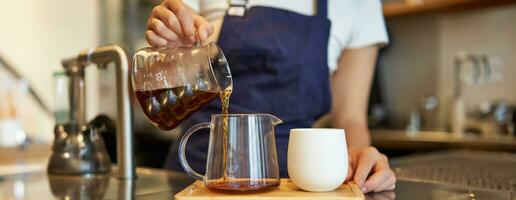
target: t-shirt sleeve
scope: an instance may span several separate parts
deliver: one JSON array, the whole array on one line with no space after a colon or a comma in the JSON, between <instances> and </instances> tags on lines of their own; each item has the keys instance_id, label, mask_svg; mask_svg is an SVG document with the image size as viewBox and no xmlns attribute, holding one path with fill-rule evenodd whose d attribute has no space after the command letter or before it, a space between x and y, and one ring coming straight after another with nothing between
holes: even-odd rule
<instances>
[{"instance_id":1,"label":"t-shirt sleeve","mask_svg":"<svg viewBox=\"0 0 516 200\"><path fill-rule=\"evenodd\" d=\"M378 45L383 46L387 45L389 41L386 29L383 15L382 6L380 0L361 0L357 7L355 19L352 28L351 36L346 44L346 48L358 48L373 45Z\"/></svg>"},{"instance_id":2,"label":"t-shirt sleeve","mask_svg":"<svg viewBox=\"0 0 516 200\"><path fill-rule=\"evenodd\" d=\"M186 5L190 8L197 13L200 13L201 9L200 11L200 0L183 0L183 1L185 4Z\"/></svg>"}]
</instances>

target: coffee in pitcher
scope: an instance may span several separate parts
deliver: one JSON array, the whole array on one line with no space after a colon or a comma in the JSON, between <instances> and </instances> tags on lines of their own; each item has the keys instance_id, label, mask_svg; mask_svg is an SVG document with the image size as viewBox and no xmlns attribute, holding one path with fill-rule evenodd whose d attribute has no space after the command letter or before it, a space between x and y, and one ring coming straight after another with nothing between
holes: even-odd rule
<instances>
[{"instance_id":1,"label":"coffee in pitcher","mask_svg":"<svg viewBox=\"0 0 516 200\"><path fill-rule=\"evenodd\" d=\"M154 125L163 130L170 130L176 127L191 116L216 98L221 93L217 92L201 91L188 86L178 86L178 87L158 89L145 91L141 90L135 92L138 101L145 114Z\"/></svg>"},{"instance_id":2,"label":"coffee in pitcher","mask_svg":"<svg viewBox=\"0 0 516 200\"><path fill-rule=\"evenodd\" d=\"M277 187L280 183L280 179L267 179L245 179L225 180L221 180L211 181L205 184L206 187L214 190L227 191L237 191L241 192L248 191L259 191L268 190Z\"/></svg>"}]
</instances>

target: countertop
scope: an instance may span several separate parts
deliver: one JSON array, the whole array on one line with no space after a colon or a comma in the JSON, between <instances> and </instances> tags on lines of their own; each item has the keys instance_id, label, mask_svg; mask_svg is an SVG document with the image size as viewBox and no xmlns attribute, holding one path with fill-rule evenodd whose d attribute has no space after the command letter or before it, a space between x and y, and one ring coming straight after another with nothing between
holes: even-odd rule
<instances>
[{"instance_id":1,"label":"countertop","mask_svg":"<svg viewBox=\"0 0 516 200\"><path fill-rule=\"evenodd\" d=\"M134 181L118 179L112 176L106 175L91 177L55 176L48 176L43 172L38 172L15 175L4 176L0 177L0 199L173 199L174 195L194 181L184 174L175 172L169 172L161 170L141 168L137 170L138 178ZM501 199L511 199L511 193L507 192L484 190L477 190L443 184L431 183L403 180L399 180L394 191L367 194L365 199L372 200L385 200L396 199L400 200L409 199L488 199L492 200Z\"/></svg>"},{"instance_id":2,"label":"countertop","mask_svg":"<svg viewBox=\"0 0 516 200\"><path fill-rule=\"evenodd\" d=\"M153 169L142 169L137 170L138 178L134 181L124 180L120 180L112 176L107 175L92 177L47 176L44 172L38 172L15 175L4 176L0 177L0 199L173 199L174 194L178 192L190 184L193 180L184 174ZM505 192L485 190L476 190L444 184L431 183L403 180L399 180L394 191L367 194L365 199L372 200L385 200L396 199L400 200L411 199L488 199L492 200L501 199L511 199L511 192Z\"/></svg>"},{"instance_id":3,"label":"countertop","mask_svg":"<svg viewBox=\"0 0 516 200\"><path fill-rule=\"evenodd\" d=\"M0 162L0 168L4 168L4 172L0 174L0 199L125 199L173 199L175 194L193 182L193 179L182 173L166 171L158 169L140 168L136 170L138 178L134 180L124 180L118 179L112 175L82 176L50 176L45 173L46 157L31 157L27 160L22 160L23 156L16 159L4 159L5 162ZM511 191L489 190L439 183L435 183L399 178L395 190L377 193L370 193L366 195L366 200L387 200L396 199L400 200L411 199L487 199L491 200L516 198L511 196ZM16 151L26 151L34 148L28 148L23 150L9 150L13 154L21 153ZM4 158L9 156L0 151L0 157ZM111 174L115 174L116 166ZM25 166L34 166L28 168Z\"/></svg>"}]
</instances>

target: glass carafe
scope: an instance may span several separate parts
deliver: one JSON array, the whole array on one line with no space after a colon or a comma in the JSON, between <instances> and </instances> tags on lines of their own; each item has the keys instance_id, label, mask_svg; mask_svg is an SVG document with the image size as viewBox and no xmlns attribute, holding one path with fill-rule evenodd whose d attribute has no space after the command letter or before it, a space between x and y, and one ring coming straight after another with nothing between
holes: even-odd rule
<instances>
[{"instance_id":1,"label":"glass carafe","mask_svg":"<svg viewBox=\"0 0 516 200\"><path fill-rule=\"evenodd\" d=\"M176 127L194 113L219 96L222 91L228 90L232 90L232 79L230 70L226 59L221 49L214 43L210 43L204 46L168 49L169 48L154 48L150 47L141 49L135 54L133 59L132 86L141 107L148 118L154 125L164 130L170 130Z\"/></svg>"},{"instance_id":2,"label":"glass carafe","mask_svg":"<svg viewBox=\"0 0 516 200\"><path fill-rule=\"evenodd\" d=\"M280 178L277 157L275 140L274 127L283 121L272 115L266 114L231 114L227 115L217 114L211 115L211 122L207 122L201 123L190 128L180 141L179 153L180 163L187 173L192 177L203 182L206 187L211 189L229 191L246 191L261 190L273 188L280 184ZM188 164L185 155L185 150L188 138L195 132L204 128L210 129L208 152L205 176L194 171Z\"/></svg>"}]
</instances>

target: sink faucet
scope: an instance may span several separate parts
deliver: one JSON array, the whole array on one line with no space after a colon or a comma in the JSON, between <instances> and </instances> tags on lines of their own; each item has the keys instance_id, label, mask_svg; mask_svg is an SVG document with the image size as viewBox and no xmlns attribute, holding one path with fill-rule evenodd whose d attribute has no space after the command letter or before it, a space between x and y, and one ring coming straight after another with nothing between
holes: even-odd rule
<instances>
[{"instance_id":1,"label":"sink faucet","mask_svg":"<svg viewBox=\"0 0 516 200\"><path fill-rule=\"evenodd\" d=\"M85 123L85 114L84 105L85 101L84 88L84 68L90 64L97 64L99 68L106 68L110 62L114 62L116 69L116 84L117 120L116 124L118 169L118 177L128 179L135 178L135 167L133 155L133 141L132 120L133 114L131 108L131 100L129 82L129 67L127 55L124 49L117 45L108 45L82 51L77 57L63 60L62 63L67 72L76 72L78 76L70 76L71 85L75 85L70 90L71 95L70 104L70 122L82 125Z\"/></svg>"},{"instance_id":2,"label":"sink faucet","mask_svg":"<svg viewBox=\"0 0 516 200\"><path fill-rule=\"evenodd\" d=\"M481 65L478 59L475 55L464 52L461 52L456 55L454 62L454 95L451 120L451 125L452 133L456 136L462 136L466 122L466 110L462 92L461 75L462 68L463 68L465 63L470 62L472 63L474 68L473 81L476 85L479 82L480 76Z\"/></svg>"}]
</instances>

